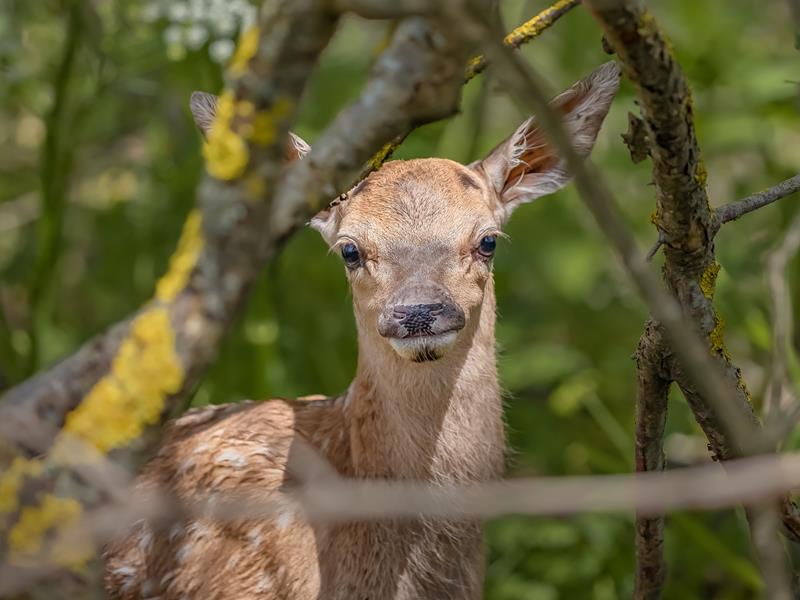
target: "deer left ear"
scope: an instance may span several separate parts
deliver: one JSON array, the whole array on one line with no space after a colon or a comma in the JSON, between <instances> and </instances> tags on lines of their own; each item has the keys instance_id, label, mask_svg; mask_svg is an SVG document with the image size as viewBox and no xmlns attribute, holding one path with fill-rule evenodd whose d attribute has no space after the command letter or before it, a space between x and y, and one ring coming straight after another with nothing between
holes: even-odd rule
<instances>
[{"instance_id":1,"label":"deer left ear","mask_svg":"<svg viewBox=\"0 0 800 600\"><path fill-rule=\"evenodd\" d=\"M499 221L504 223L518 205L556 191L564 186L570 178L563 160L551 146L533 117L527 120L506 140L500 144L485 158L469 165L487 180L489 187L495 191L497 200L495 211ZM610 62L603 65L554 99L551 104L562 116L567 129L572 135L573 145L581 156L589 156L600 128L619 86L620 72L616 64Z\"/></svg>"},{"instance_id":2,"label":"deer left ear","mask_svg":"<svg viewBox=\"0 0 800 600\"><path fill-rule=\"evenodd\" d=\"M200 91L196 91L191 94L190 101L190 109L194 120L204 139L207 139L213 125L214 119L216 115L218 100L218 96L208 93ZM302 158L310 151L310 146L301 138L295 134L290 132L285 152L285 158L287 163Z\"/></svg>"}]
</instances>

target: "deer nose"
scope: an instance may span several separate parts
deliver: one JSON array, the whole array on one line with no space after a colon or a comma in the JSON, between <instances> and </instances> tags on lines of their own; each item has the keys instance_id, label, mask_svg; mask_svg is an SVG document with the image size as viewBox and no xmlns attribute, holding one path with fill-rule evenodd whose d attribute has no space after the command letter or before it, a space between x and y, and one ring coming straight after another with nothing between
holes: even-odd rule
<instances>
[{"instance_id":1,"label":"deer nose","mask_svg":"<svg viewBox=\"0 0 800 600\"><path fill-rule=\"evenodd\" d=\"M379 332L383 337L402 338L436 335L461 330L465 324L465 316L462 310L453 303L438 302L436 303L414 304L402 304L394 305L379 318Z\"/></svg>"}]
</instances>

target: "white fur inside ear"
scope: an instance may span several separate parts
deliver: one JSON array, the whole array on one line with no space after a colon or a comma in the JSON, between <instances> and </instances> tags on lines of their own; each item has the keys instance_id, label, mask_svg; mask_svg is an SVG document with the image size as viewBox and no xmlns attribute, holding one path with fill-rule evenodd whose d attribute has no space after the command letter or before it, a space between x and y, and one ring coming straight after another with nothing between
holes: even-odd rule
<instances>
[{"instance_id":1,"label":"white fur inside ear","mask_svg":"<svg viewBox=\"0 0 800 600\"><path fill-rule=\"evenodd\" d=\"M310 220L309 226L319 232L328 245L332 247L335 244L339 227L340 217L338 206L331 206L321 211Z\"/></svg>"},{"instance_id":2,"label":"white fur inside ear","mask_svg":"<svg viewBox=\"0 0 800 600\"><path fill-rule=\"evenodd\" d=\"M521 124L507 140L500 144L482 160L468 166L484 176L495 191L499 200L494 210L500 222L504 222L517 206L561 189L570 179L565 163L550 145L545 135L538 127L535 119L531 117ZM619 86L620 71L616 63L610 62L601 66L588 76L555 98L550 104L562 114L565 126L571 134L574 147L580 156L588 156L594 144L601 126Z\"/></svg>"}]
</instances>

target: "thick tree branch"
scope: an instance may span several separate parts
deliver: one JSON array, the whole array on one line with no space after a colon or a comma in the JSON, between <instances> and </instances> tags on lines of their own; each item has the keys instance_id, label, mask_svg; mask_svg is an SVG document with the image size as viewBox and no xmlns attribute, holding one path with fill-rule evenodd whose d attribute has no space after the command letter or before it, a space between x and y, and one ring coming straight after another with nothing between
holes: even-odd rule
<instances>
[{"instance_id":1,"label":"thick tree branch","mask_svg":"<svg viewBox=\"0 0 800 600\"><path fill-rule=\"evenodd\" d=\"M587 0L586 5L602 25L608 42L620 58L627 75L635 84L650 147L657 198L656 226L665 246L664 280L679 302L682 310L694 323L714 355L725 381L724 394L733 411L756 423L746 385L738 368L734 366L723 342L723 324L713 305L715 279L720 267L715 260L713 239L718 227L716 216L710 208L706 188L707 175L701 159L692 116L691 94L686 80L652 15L641 0ZM767 438L753 430L749 439L730 427L720 411L719 403L691 372L693 368L680 351L673 365L672 378L677 381L708 438L714 455L722 460L766 450ZM762 567L785 558L779 544L765 528L771 524L771 507L756 507L751 510L751 530ZM788 594L784 565L775 569L763 569L768 588L777 598ZM797 511L789 501L783 501L784 518L790 531L797 531Z\"/></svg>"},{"instance_id":2,"label":"thick tree branch","mask_svg":"<svg viewBox=\"0 0 800 600\"><path fill-rule=\"evenodd\" d=\"M751 195L738 201L734 202L718 207L715 212L715 219L717 223L717 228L723 224L736 220L742 216L795 193L800 191L800 175L796 175L768 189Z\"/></svg>"}]
</instances>

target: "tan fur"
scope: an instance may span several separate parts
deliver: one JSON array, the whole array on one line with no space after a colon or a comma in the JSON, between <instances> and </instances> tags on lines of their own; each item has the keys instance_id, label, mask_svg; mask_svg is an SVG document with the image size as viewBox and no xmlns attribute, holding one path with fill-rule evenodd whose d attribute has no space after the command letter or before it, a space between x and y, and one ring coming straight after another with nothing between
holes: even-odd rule
<instances>
[{"instance_id":1,"label":"tan fur","mask_svg":"<svg viewBox=\"0 0 800 600\"><path fill-rule=\"evenodd\" d=\"M495 301L490 262L476 253L482 237L498 233L509 211L507 204L530 200L536 193L524 196L509 177L520 178L520 154L532 155L538 149L515 147L538 136L516 134L483 161L467 167L441 158L388 163L334 206L319 214L312 223L334 248L350 242L358 246L364 264L348 271L358 332L359 354L356 377L341 397L270 401L201 409L189 413L171 424L158 455L144 468L139 485L162 487L189 501L196 493L260 493L302 483L303 474L295 471L294 459L308 443L345 477L422 480L435 483L484 481L500 477L504 461L504 436L495 358ZM272 519L221 523L200 519L159 530L155 524L139 523L129 535L107 547L107 587L112 598L209 599L343 599L480 598L484 568L482 531L479 522L417 520L313 525L298 512L287 510ZM404 359L377 330L378 316L398 294L412 296L419 282L441 287L467 317L451 348L435 361L417 363ZM581 119L598 129L611 100L597 103L598 118ZM533 166L521 176L549 178L549 172L533 173ZM581 110L592 112L592 103L581 102ZM579 133L594 139L596 129ZM529 160L537 165L555 161Z\"/></svg>"}]
</instances>

